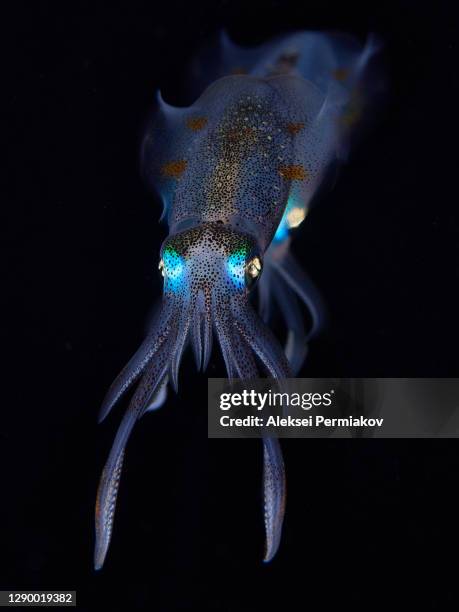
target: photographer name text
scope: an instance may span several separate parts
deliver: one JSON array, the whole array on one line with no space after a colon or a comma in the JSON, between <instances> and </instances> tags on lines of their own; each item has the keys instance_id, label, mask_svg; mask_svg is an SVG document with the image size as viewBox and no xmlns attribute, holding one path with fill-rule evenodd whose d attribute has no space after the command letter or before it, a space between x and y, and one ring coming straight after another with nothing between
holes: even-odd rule
<instances>
[{"instance_id":1,"label":"photographer name text","mask_svg":"<svg viewBox=\"0 0 459 612\"><path fill-rule=\"evenodd\" d=\"M354 417L338 418L330 418L319 415L312 415L300 418L288 416L282 417L278 415L266 417L250 415L242 418L234 417L227 415L221 415L219 422L222 427L244 428L261 427L318 427L330 428L345 427L381 427L384 421L383 418Z\"/></svg>"}]
</instances>

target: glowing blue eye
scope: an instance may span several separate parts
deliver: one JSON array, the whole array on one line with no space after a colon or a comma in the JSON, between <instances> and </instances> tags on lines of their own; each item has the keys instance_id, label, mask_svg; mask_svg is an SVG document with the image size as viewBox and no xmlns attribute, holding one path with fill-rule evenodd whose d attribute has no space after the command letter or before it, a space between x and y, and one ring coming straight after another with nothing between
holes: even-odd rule
<instances>
[{"instance_id":1,"label":"glowing blue eye","mask_svg":"<svg viewBox=\"0 0 459 612\"><path fill-rule=\"evenodd\" d=\"M245 286L245 263L247 252L245 248L241 248L230 255L227 260L227 269L231 280L237 288L242 288Z\"/></svg>"},{"instance_id":2,"label":"glowing blue eye","mask_svg":"<svg viewBox=\"0 0 459 612\"><path fill-rule=\"evenodd\" d=\"M169 289L176 293L179 290L183 282L184 272L185 267L183 259L174 249L167 247L164 252L159 267L164 277L165 281L165 290Z\"/></svg>"}]
</instances>

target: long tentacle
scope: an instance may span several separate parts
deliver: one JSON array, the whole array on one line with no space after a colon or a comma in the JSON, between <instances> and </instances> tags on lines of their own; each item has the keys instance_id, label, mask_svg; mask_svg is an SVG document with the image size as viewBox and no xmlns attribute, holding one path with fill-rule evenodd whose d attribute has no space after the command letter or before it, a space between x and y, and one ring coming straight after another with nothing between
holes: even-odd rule
<instances>
[{"instance_id":1,"label":"long tentacle","mask_svg":"<svg viewBox=\"0 0 459 612\"><path fill-rule=\"evenodd\" d=\"M151 359L154 354L159 350L165 339L169 335L170 331L171 308L167 301L163 307L149 334L140 347L136 352L111 385L103 401L98 417L99 423L103 421L116 403L121 397L140 376Z\"/></svg>"},{"instance_id":2,"label":"long tentacle","mask_svg":"<svg viewBox=\"0 0 459 612\"><path fill-rule=\"evenodd\" d=\"M263 471L264 511L266 538L265 562L270 561L276 554L280 541L285 510L286 491L285 472L280 445L277 439L265 437L263 443L264 467ZM271 332L251 308L247 306L238 312L234 322L237 329L244 339L252 348L274 378L286 378L290 376L290 368L280 344Z\"/></svg>"},{"instance_id":3,"label":"long tentacle","mask_svg":"<svg viewBox=\"0 0 459 612\"><path fill-rule=\"evenodd\" d=\"M96 539L94 559L95 569L100 569L103 565L110 542L112 532L116 501L125 449L129 436L135 423L142 415L148 406L148 402L159 388L169 365L169 355L170 345L173 338L169 337L163 344L161 349L149 363L140 383L135 392L119 428L107 461L103 470L98 490L96 504Z\"/></svg>"},{"instance_id":4,"label":"long tentacle","mask_svg":"<svg viewBox=\"0 0 459 612\"><path fill-rule=\"evenodd\" d=\"M263 445L264 465L263 474L264 514L266 537L266 542L264 559L265 563L271 561L277 551L280 541L285 510L286 494L286 489L285 470L279 441L275 438L263 438Z\"/></svg>"}]
</instances>

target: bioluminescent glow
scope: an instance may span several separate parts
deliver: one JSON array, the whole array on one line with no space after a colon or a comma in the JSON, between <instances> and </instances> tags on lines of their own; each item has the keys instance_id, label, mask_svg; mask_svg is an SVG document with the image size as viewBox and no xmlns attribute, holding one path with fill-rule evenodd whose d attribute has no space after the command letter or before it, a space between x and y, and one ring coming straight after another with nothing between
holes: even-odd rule
<instances>
[{"instance_id":1,"label":"bioluminescent glow","mask_svg":"<svg viewBox=\"0 0 459 612\"><path fill-rule=\"evenodd\" d=\"M243 289L245 280L245 265L247 253L246 249L240 249L235 252L230 254L227 260L227 270L230 278L236 287Z\"/></svg>"},{"instance_id":2,"label":"bioluminescent glow","mask_svg":"<svg viewBox=\"0 0 459 612\"><path fill-rule=\"evenodd\" d=\"M171 289L174 293L179 289L182 282L183 282L184 270L185 267L183 259L173 248L166 248L163 255L162 264L162 272L165 279L165 290Z\"/></svg>"},{"instance_id":3,"label":"bioluminescent glow","mask_svg":"<svg viewBox=\"0 0 459 612\"><path fill-rule=\"evenodd\" d=\"M305 218L307 213L307 209L305 205L301 205L293 196L290 196L287 203L284 213L274 236L274 242L283 242L289 235L289 230L296 228L302 223Z\"/></svg>"},{"instance_id":4,"label":"bioluminescent glow","mask_svg":"<svg viewBox=\"0 0 459 612\"><path fill-rule=\"evenodd\" d=\"M328 167L347 153L356 122L366 109L364 96L378 79L368 78L367 68L376 48L371 40L364 48L348 37L305 31L281 36L259 49L240 49L225 37L220 46L197 57L193 67L201 95L191 107L173 108L158 95L158 111L148 125L142 147L142 164L145 178L160 194L169 230L159 266L164 278L163 298L144 342L111 386L101 408L101 421L132 385L137 384L101 476L96 505L96 542L94 560L96 569L102 568L111 538L116 500L127 441L133 428L140 418L166 401L169 385L177 391L180 365L184 350L191 344L198 370L205 370L212 354L212 339L215 334L230 378L255 379L262 373L276 379L298 375L305 361L309 339L320 327L320 305L310 282L289 250L293 229L302 224ZM266 542L264 561L271 561L279 547L284 516L286 484L280 444L275 437L263 438L263 493ZM276 312L286 333L283 347L268 326ZM303 305L309 310L311 323L303 322ZM359 91L359 109L351 107L354 94ZM254 286L258 286L258 302L251 301ZM165 551L156 551L161 559ZM243 67L245 75L236 74Z\"/></svg>"}]
</instances>

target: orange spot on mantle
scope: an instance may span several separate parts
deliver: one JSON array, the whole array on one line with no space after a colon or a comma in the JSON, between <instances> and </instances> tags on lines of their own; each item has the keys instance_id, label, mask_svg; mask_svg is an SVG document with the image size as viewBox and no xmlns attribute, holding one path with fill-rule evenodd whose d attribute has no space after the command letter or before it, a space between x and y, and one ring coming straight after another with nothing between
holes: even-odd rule
<instances>
[{"instance_id":1,"label":"orange spot on mantle","mask_svg":"<svg viewBox=\"0 0 459 612\"><path fill-rule=\"evenodd\" d=\"M178 160L169 162L162 166L161 170L161 174L166 177L179 178L185 170L188 162L185 160Z\"/></svg>"},{"instance_id":2,"label":"orange spot on mantle","mask_svg":"<svg viewBox=\"0 0 459 612\"><path fill-rule=\"evenodd\" d=\"M344 81L348 78L349 74L349 70L345 68L337 68L339 69L335 69L332 73L333 78L338 81Z\"/></svg>"},{"instance_id":3,"label":"orange spot on mantle","mask_svg":"<svg viewBox=\"0 0 459 612\"><path fill-rule=\"evenodd\" d=\"M205 117L195 117L193 118L189 118L186 123L186 126L190 129L194 131L199 131L203 129L206 125L208 121L209 120Z\"/></svg>"},{"instance_id":4,"label":"orange spot on mantle","mask_svg":"<svg viewBox=\"0 0 459 612\"><path fill-rule=\"evenodd\" d=\"M230 74L233 75L245 75L247 74L247 70L242 67L235 67L231 70Z\"/></svg>"},{"instance_id":5,"label":"orange spot on mantle","mask_svg":"<svg viewBox=\"0 0 459 612\"><path fill-rule=\"evenodd\" d=\"M280 166L278 171L281 177L288 180L305 180L308 176L306 171L302 165L287 165L285 166Z\"/></svg>"},{"instance_id":6,"label":"orange spot on mantle","mask_svg":"<svg viewBox=\"0 0 459 612\"><path fill-rule=\"evenodd\" d=\"M304 128L305 124L301 122L299 123L290 123L286 125L286 128L288 132L292 135L296 135L297 134Z\"/></svg>"}]
</instances>

